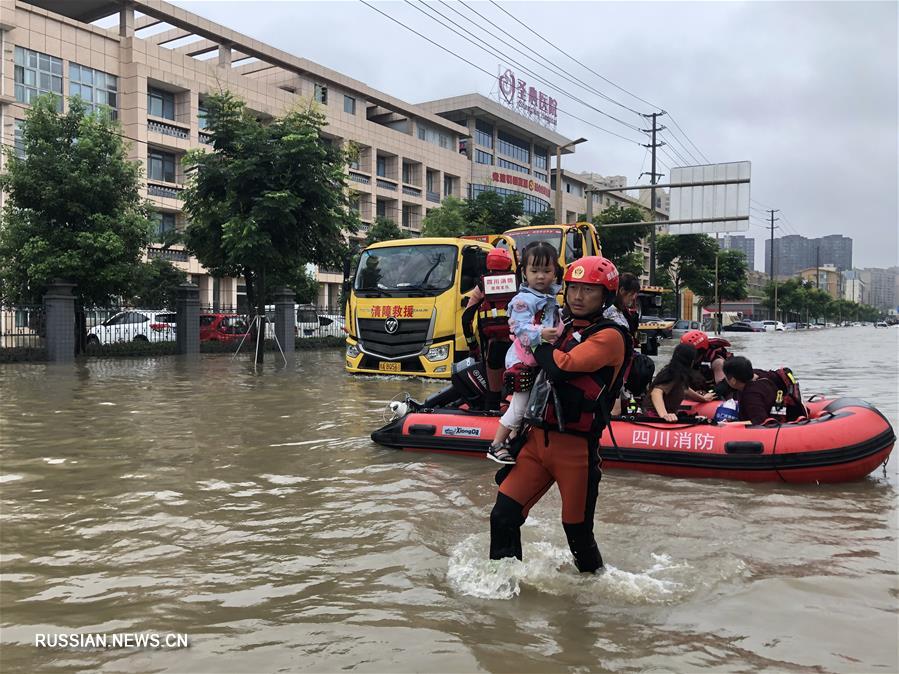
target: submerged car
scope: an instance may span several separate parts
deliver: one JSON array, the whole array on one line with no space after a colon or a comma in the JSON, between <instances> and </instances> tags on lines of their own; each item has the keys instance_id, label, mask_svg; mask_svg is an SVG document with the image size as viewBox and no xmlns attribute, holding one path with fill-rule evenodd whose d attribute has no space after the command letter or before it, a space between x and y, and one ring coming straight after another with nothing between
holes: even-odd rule
<instances>
[{"instance_id":1,"label":"submerged car","mask_svg":"<svg viewBox=\"0 0 899 674\"><path fill-rule=\"evenodd\" d=\"M783 331L786 329L783 323L779 321L770 320L760 321L766 331Z\"/></svg>"},{"instance_id":2,"label":"submerged car","mask_svg":"<svg viewBox=\"0 0 899 674\"><path fill-rule=\"evenodd\" d=\"M216 313L200 314L200 341L232 341L244 339L249 330L247 318L236 314Z\"/></svg>"},{"instance_id":3,"label":"submerged car","mask_svg":"<svg viewBox=\"0 0 899 674\"><path fill-rule=\"evenodd\" d=\"M754 326L752 321L745 320L741 320L728 325L723 326L722 331L727 332L763 332L765 331L764 327L759 324Z\"/></svg>"}]
</instances>

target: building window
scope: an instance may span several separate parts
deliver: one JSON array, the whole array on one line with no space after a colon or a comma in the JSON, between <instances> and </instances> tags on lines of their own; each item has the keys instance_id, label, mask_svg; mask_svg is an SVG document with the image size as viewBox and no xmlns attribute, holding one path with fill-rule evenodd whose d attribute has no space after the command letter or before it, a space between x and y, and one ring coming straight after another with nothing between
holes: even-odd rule
<instances>
[{"instance_id":1,"label":"building window","mask_svg":"<svg viewBox=\"0 0 899 674\"><path fill-rule=\"evenodd\" d=\"M546 170L548 165L547 150L546 148L538 146L534 146L534 164L535 168L540 169Z\"/></svg>"},{"instance_id":2,"label":"building window","mask_svg":"<svg viewBox=\"0 0 899 674\"><path fill-rule=\"evenodd\" d=\"M530 156L529 143L512 135L499 130L497 135L498 139L497 146L498 151L507 156L526 164L530 164Z\"/></svg>"},{"instance_id":3,"label":"building window","mask_svg":"<svg viewBox=\"0 0 899 674\"><path fill-rule=\"evenodd\" d=\"M494 158L492 154L476 149L475 154L475 162L479 164L493 165Z\"/></svg>"},{"instance_id":4,"label":"building window","mask_svg":"<svg viewBox=\"0 0 899 674\"><path fill-rule=\"evenodd\" d=\"M102 106L108 106L112 117L117 118L117 77L98 70L92 69L69 62L69 96L80 96L84 102L88 104L88 111L95 112Z\"/></svg>"},{"instance_id":5,"label":"building window","mask_svg":"<svg viewBox=\"0 0 899 674\"><path fill-rule=\"evenodd\" d=\"M153 88L148 88L148 94L147 111L149 115L174 121L175 117L175 108L174 93Z\"/></svg>"},{"instance_id":6,"label":"building window","mask_svg":"<svg viewBox=\"0 0 899 674\"><path fill-rule=\"evenodd\" d=\"M376 204L376 217L387 217L386 202L378 200Z\"/></svg>"},{"instance_id":7,"label":"building window","mask_svg":"<svg viewBox=\"0 0 899 674\"><path fill-rule=\"evenodd\" d=\"M61 113L63 109L63 60L45 54L16 46L15 51L15 69L14 76L16 101L30 105L38 96L48 93L56 94L56 110Z\"/></svg>"},{"instance_id":8,"label":"building window","mask_svg":"<svg viewBox=\"0 0 899 674\"><path fill-rule=\"evenodd\" d=\"M548 182L548 178L547 174L536 170L533 173L534 177L544 182Z\"/></svg>"},{"instance_id":9,"label":"building window","mask_svg":"<svg viewBox=\"0 0 899 674\"><path fill-rule=\"evenodd\" d=\"M199 130L203 130L207 128L208 122L208 110L202 105L198 105L198 113L197 117L198 121L198 126Z\"/></svg>"},{"instance_id":10,"label":"building window","mask_svg":"<svg viewBox=\"0 0 899 674\"><path fill-rule=\"evenodd\" d=\"M174 213L153 212L151 215L151 220L155 225L155 241L161 241L167 233L176 231L175 230L176 217Z\"/></svg>"},{"instance_id":11,"label":"building window","mask_svg":"<svg viewBox=\"0 0 899 674\"><path fill-rule=\"evenodd\" d=\"M444 196L448 196L453 195L454 191L453 187L454 185L454 179L449 176L444 176L443 187Z\"/></svg>"},{"instance_id":12,"label":"building window","mask_svg":"<svg viewBox=\"0 0 899 674\"><path fill-rule=\"evenodd\" d=\"M523 197L523 203L524 213L530 215L542 212L546 210L550 207L550 203L542 199L510 189L491 186L493 185L469 184L469 198L474 200L480 193L491 191L503 196L517 195Z\"/></svg>"},{"instance_id":13,"label":"building window","mask_svg":"<svg viewBox=\"0 0 899 674\"><path fill-rule=\"evenodd\" d=\"M344 94L344 112L352 115L356 115L356 99L353 97Z\"/></svg>"},{"instance_id":14,"label":"building window","mask_svg":"<svg viewBox=\"0 0 899 674\"><path fill-rule=\"evenodd\" d=\"M349 207L350 211L358 216L360 212L361 208L361 197L357 195L350 197L349 202Z\"/></svg>"},{"instance_id":15,"label":"building window","mask_svg":"<svg viewBox=\"0 0 899 674\"><path fill-rule=\"evenodd\" d=\"M522 173L530 174L530 169L526 167L506 160L501 158L497 157L497 166Z\"/></svg>"},{"instance_id":16,"label":"building window","mask_svg":"<svg viewBox=\"0 0 899 674\"><path fill-rule=\"evenodd\" d=\"M20 159L26 159L24 132L24 120L16 119L14 123L14 149L16 157Z\"/></svg>"},{"instance_id":17,"label":"building window","mask_svg":"<svg viewBox=\"0 0 899 674\"><path fill-rule=\"evenodd\" d=\"M315 83L314 86L314 98L317 102L327 106L328 89L326 85Z\"/></svg>"},{"instance_id":18,"label":"building window","mask_svg":"<svg viewBox=\"0 0 899 674\"><path fill-rule=\"evenodd\" d=\"M445 149L453 149L452 137L448 134L433 128L420 122L417 125L419 139L439 146Z\"/></svg>"},{"instance_id":19,"label":"building window","mask_svg":"<svg viewBox=\"0 0 899 674\"><path fill-rule=\"evenodd\" d=\"M494 130L492 125L480 120L476 120L475 135L476 144L493 149L494 145L493 134Z\"/></svg>"},{"instance_id":20,"label":"building window","mask_svg":"<svg viewBox=\"0 0 899 674\"><path fill-rule=\"evenodd\" d=\"M376 163L376 172L377 176L382 177L387 177L387 158L378 156Z\"/></svg>"},{"instance_id":21,"label":"building window","mask_svg":"<svg viewBox=\"0 0 899 674\"><path fill-rule=\"evenodd\" d=\"M154 150L148 151L148 177L150 180L167 182L171 183L175 183L175 155Z\"/></svg>"}]
</instances>

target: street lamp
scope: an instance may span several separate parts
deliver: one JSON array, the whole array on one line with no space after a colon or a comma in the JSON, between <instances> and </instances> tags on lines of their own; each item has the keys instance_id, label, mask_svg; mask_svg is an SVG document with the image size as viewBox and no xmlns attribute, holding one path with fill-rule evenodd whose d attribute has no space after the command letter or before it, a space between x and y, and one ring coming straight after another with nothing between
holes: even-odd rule
<instances>
[{"instance_id":1,"label":"street lamp","mask_svg":"<svg viewBox=\"0 0 899 674\"><path fill-rule=\"evenodd\" d=\"M564 223L564 215L560 216L562 209L562 187L561 164L561 158L562 150L574 147L575 145L588 141L582 137L563 145L557 146L556 179L555 208L556 221L559 223Z\"/></svg>"}]
</instances>

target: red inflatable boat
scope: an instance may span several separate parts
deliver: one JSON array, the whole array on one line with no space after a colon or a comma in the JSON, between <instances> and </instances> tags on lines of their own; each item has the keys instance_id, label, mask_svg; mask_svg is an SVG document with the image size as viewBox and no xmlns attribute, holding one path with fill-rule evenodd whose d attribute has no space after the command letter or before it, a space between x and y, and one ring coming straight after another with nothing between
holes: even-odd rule
<instances>
[{"instance_id":1,"label":"red inflatable boat","mask_svg":"<svg viewBox=\"0 0 899 674\"><path fill-rule=\"evenodd\" d=\"M895 434L888 420L870 404L855 398L809 401L810 418L801 421L750 426L735 423L669 422L646 418L614 419L601 438L601 452L604 468L621 468L678 477L718 478L751 481L782 481L794 483L835 483L861 479L887 461L895 441ZM483 457L495 433L500 414L451 408L410 411L371 434L372 441L388 447L409 450L445 452ZM712 418L718 402L693 406L691 412Z\"/></svg>"}]
</instances>

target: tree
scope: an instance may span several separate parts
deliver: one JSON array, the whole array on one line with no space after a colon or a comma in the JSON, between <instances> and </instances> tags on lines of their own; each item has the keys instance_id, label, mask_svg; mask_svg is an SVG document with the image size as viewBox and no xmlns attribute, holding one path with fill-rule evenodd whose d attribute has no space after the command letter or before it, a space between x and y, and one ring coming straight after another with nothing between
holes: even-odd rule
<instances>
[{"instance_id":1,"label":"tree","mask_svg":"<svg viewBox=\"0 0 899 674\"><path fill-rule=\"evenodd\" d=\"M162 258L156 258L138 266L131 301L132 305L152 309L175 309L178 286L186 282L187 274Z\"/></svg>"},{"instance_id":2,"label":"tree","mask_svg":"<svg viewBox=\"0 0 899 674\"><path fill-rule=\"evenodd\" d=\"M401 229L393 220L380 216L378 216L368 231L365 241L366 246L383 241L408 238L407 232Z\"/></svg>"},{"instance_id":3,"label":"tree","mask_svg":"<svg viewBox=\"0 0 899 674\"><path fill-rule=\"evenodd\" d=\"M52 280L58 278L75 283L77 296L84 305L106 304L111 297L131 294L136 268L151 238L147 204L140 196L140 163L129 161L120 128L105 109L90 114L79 97L69 98L69 110L64 115L56 112L56 97L49 95L36 99L26 114L23 132L25 158L18 158L10 147L5 149L8 170L0 178L0 188L8 193L0 225L0 271L2 299L12 303L37 303Z\"/></svg>"},{"instance_id":4,"label":"tree","mask_svg":"<svg viewBox=\"0 0 899 674\"><path fill-rule=\"evenodd\" d=\"M651 234L652 224L638 226L624 227L609 227L605 225L629 222L644 222L644 210L634 206L623 208L616 203L594 216L593 223L597 230L603 256L609 259L619 267L625 266L625 260L634 250L640 240ZM642 258L640 264L640 270L638 274L642 274Z\"/></svg>"},{"instance_id":5,"label":"tree","mask_svg":"<svg viewBox=\"0 0 899 674\"><path fill-rule=\"evenodd\" d=\"M718 291L717 295L719 302L744 299L746 297L747 265L745 255L739 250L721 250L717 252L718 260ZM701 298L704 307L715 303L715 276L713 267L711 276L702 275L701 279L710 283L699 292L692 288Z\"/></svg>"},{"instance_id":6,"label":"tree","mask_svg":"<svg viewBox=\"0 0 899 674\"><path fill-rule=\"evenodd\" d=\"M443 201L440 207L430 210L423 219L422 236L431 237L458 237L468 233L467 211L465 201L448 195Z\"/></svg>"},{"instance_id":7,"label":"tree","mask_svg":"<svg viewBox=\"0 0 899 674\"><path fill-rule=\"evenodd\" d=\"M543 226L555 224L555 213L553 208L547 208L547 209L529 216L528 226Z\"/></svg>"},{"instance_id":8,"label":"tree","mask_svg":"<svg viewBox=\"0 0 899 674\"><path fill-rule=\"evenodd\" d=\"M465 217L468 229L463 234L499 234L506 230L516 226L516 219L524 213L522 195L514 194L503 196L492 190L480 192L475 198L466 201Z\"/></svg>"},{"instance_id":9,"label":"tree","mask_svg":"<svg viewBox=\"0 0 899 674\"><path fill-rule=\"evenodd\" d=\"M709 285L711 275L711 283L714 283L714 264L719 249L717 243L712 237L702 234L689 234L685 235L661 235L657 237L656 244L657 263L659 268L666 270L670 279L676 302L675 315L680 319L680 295L683 288L688 288L700 296Z\"/></svg>"},{"instance_id":10,"label":"tree","mask_svg":"<svg viewBox=\"0 0 899 674\"><path fill-rule=\"evenodd\" d=\"M184 195L185 210L191 219L184 236L189 251L214 275L244 277L249 302L262 315L268 288L294 276L309 263L339 267L346 250L344 231L356 232L357 220L350 208L346 179L347 152L321 136L326 118L313 108L298 108L266 124L256 118L238 98L227 92L206 97L207 127L213 138L213 151L195 150L188 153L184 163L193 174Z\"/></svg>"}]
</instances>

